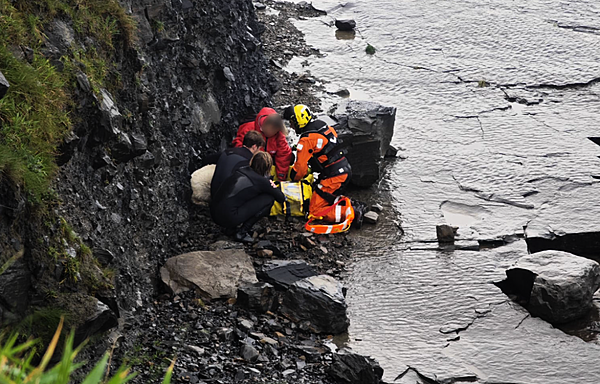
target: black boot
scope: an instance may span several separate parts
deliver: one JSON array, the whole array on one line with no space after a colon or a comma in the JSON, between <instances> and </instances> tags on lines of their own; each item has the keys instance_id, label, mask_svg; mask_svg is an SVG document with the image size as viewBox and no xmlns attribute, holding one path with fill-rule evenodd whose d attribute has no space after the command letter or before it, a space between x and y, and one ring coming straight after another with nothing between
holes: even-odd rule
<instances>
[{"instance_id":1,"label":"black boot","mask_svg":"<svg viewBox=\"0 0 600 384\"><path fill-rule=\"evenodd\" d=\"M353 222L352 221L351 227L355 229L361 229L363 224L364 214L368 212L368 207L366 204L356 200L352 200L351 202L354 210L355 216Z\"/></svg>"},{"instance_id":2,"label":"black boot","mask_svg":"<svg viewBox=\"0 0 600 384\"><path fill-rule=\"evenodd\" d=\"M247 243L254 243L256 240L250 234L254 225L261 219L267 216L271 208L272 204L267 206L245 222L242 225L233 238L237 241Z\"/></svg>"},{"instance_id":3,"label":"black boot","mask_svg":"<svg viewBox=\"0 0 600 384\"><path fill-rule=\"evenodd\" d=\"M247 244L251 244L255 242L255 239L247 232L240 229L234 236L234 240L238 242L246 243Z\"/></svg>"}]
</instances>

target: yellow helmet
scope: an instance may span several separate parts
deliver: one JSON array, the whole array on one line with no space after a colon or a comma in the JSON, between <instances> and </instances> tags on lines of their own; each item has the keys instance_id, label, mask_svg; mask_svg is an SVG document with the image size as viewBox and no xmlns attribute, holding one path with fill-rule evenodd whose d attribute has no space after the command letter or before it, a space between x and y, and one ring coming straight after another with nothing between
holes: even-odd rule
<instances>
[{"instance_id":1,"label":"yellow helmet","mask_svg":"<svg viewBox=\"0 0 600 384\"><path fill-rule=\"evenodd\" d=\"M307 106L299 104L288 108L284 114L284 118L289 119L296 128L301 129L305 128L310 122L313 118L313 114Z\"/></svg>"}]
</instances>

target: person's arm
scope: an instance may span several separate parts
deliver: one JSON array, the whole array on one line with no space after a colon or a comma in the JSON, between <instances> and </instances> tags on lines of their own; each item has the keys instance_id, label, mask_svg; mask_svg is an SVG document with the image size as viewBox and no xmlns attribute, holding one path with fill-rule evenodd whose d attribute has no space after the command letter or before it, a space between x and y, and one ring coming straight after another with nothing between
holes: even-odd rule
<instances>
[{"instance_id":1,"label":"person's arm","mask_svg":"<svg viewBox=\"0 0 600 384\"><path fill-rule=\"evenodd\" d=\"M310 139L307 137L302 137L297 146L297 158L292 170L291 177L293 181L300 181L307 175L308 171L308 163L312 156L312 148Z\"/></svg>"},{"instance_id":2,"label":"person's arm","mask_svg":"<svg viewBox=\"0 0 600 384\"><path fill-rule=\"evenodd\" d=\"M253 129L254 123L255 122L250 122L248 123L242 124L239 128L237 132L237 134L232 143L234 147L242 147L243 145L243 141L246 134L252 129Z\"/></svg>"},{"instance_id":3,"label":"person's arm","mask_svg":"<svg viewBox=\"0 0 600 384\"><path fill-rule=\"evenodd\" d=\"M257 186L262 193L266 193L272 195L275 199L277 201L281 203L285 201L286 197L282 192L281 189L276 186L274 182L269 179L260 176L260 175L256 174L256 177L253 177L255 185Z\"/></svg>"},{"instance_id":4,"label":"person's arm","mask_svg":"<svg viewBox=\"0 0 600 384\"><path fill-rule=\"evenodd\" d=\"M280 181L286 180L290 165L291 161L292 151L290 147L284 134L282 133L277 135L277 151L275 160L276 170L277 176Z\"/></svg>"}]
</instances>

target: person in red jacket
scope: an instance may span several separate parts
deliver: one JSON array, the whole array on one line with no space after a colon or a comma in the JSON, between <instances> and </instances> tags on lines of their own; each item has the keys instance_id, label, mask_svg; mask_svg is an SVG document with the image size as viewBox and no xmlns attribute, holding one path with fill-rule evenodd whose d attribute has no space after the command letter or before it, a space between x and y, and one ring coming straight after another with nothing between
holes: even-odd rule
<instances>
[{"instance_id":1,"label":"person in red jacket","mask_svg":"<svg viewBox=\"0 0 600 384\"><path fill-rule=\"evenodd\" d=\"M265 151L273 157L275 165L278 180L283 181L287 179L292 157L292 151L288 143L284 132L285 128L283 120L277 112L271 108L263 108L258 114L255 120L241 125L238 130L237 135L233 142L233 147L241 147L246 133L253 130L262 133L265 140Z\"/></svg>"}]
</instances>

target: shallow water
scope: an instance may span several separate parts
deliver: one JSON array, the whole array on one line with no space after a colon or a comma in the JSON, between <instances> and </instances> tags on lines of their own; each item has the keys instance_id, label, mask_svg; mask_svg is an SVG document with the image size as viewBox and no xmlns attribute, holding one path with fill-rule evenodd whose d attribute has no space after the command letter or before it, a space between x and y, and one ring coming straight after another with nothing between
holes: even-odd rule
<instances>
[{"instance_id":1,"label":"shallow water","mask_svg":"<svg viewBox=\"0 0 600 384\"><path fill-rule=\"evenodd\" d=\"M567 383L600 382L600 347L592 329L583 339L570 336L540 320L530 318L523 309L509 301L492 283L503 278L505 269L528 250L522 238L526 224L546 208L557 206L561 199L578 199L577 193L565 193L580 185L598 186L600 148L587 137L599 136L600 104L600 6L591 1L536 0L525 2L502 0L443 1L439 0L368 1L348 3L343 7L332 1L314 1L316 8L330 10L328 16L296 22L310 44L320 49L326 57L313 59L305 69L295 60L289 69L298 72L306 70L327 81L329 90L349 89L353 98L372 100L398 108L395 143L403 159L391 165L383 185L390 190L392 207L400 214L405 235L400 241L390 240L397 232L395 213L388 213L385 222L365 235L377 239L358 255L348 281L351 347L380 359L390 382L409 367L438 382L523 383ZM467 243L498 244L504 241L509 245L477 251L437 249L434 226L440 222L458 226L460 238ZM341 38L330 24L334 18L355 18L359 30L353 40ZM565 328L574 333L595 327L597 312L590 320ZM597 217L590 215L589 220L573 227L597 226ZM599 205L587 198L564 206ZM364 53L368 42L378 50L373 57ZM411 371L400 382L416 382ZM336 100L325 96L325 105Z\"/></svg>"}]
</instances>

